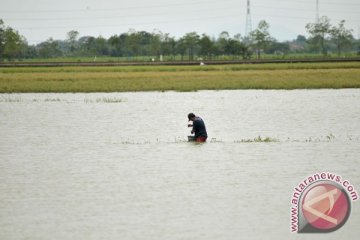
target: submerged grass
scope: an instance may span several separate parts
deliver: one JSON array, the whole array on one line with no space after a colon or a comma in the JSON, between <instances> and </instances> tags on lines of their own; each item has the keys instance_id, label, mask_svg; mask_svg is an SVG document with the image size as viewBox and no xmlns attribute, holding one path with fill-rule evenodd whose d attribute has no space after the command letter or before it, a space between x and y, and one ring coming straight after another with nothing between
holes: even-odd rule
<instances>
[{"instance_id":1,"label":"submerged grass","mask_svg":"<svg viewBox=\"0 0 360 240\"><path fill-rule=\"evenodd\" d=\"M262 138L261 136L256 137L258 138L250 139L243 139L239 141L235 141L235 143L250 143L257 142L255 143L262 142L279 142L279 140L274 138L266 137Z\"/></svg>"},{"instance_id":2,"label":"submerged grass","mask_svg":"<svg viewBox=\"0 0 360 240\"><path fill-rule=\"evenodd\" d=\"M199 66L147 66L139 67L87 67L15 68L0 68L0 92L4 93L17 92L114 92L137 91L165 91L169 90L182 91L233 89L303 89L336 88L360 88L360 63L356 62L350 63L314 63L280 64L235 65ZM108 102L115 102L110 99Z\"/></svg>"},{"instance_id":3,"label":"submerged grass","mask_svg":"<svg viewBox=\"0 0 360 240\"><path fill-rule=\"evenodd\" d=\"M62 100L59 98L48 98L44 99L44 102L59 102Z\"/></svg>"},{"instance_id":4,"label":"submerged grass","mask_svg":"<svg viewBox=\"0 0 360 240\"><path fill-rule=\"evenodd\" d=\"M21 102L23 101L21 97L17 96L13 97L9 96L1 96L0 98L0 102L13 103L17 102Z\"/></svg>"}]
</instances>

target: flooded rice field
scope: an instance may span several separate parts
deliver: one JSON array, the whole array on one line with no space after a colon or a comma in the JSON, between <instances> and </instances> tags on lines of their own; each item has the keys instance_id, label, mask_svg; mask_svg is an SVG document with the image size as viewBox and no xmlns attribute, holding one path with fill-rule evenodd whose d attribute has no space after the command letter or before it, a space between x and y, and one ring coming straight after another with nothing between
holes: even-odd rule
<instances>
[{"instance_id":1,"label":"flooded rice field","mask_svg":"<svg viewBox=\"0 0 360 240\"><path fill-rule=\"evenodd\" d=\"M290 217L291 199L294 189L302 179L317 172L334 172L349 180L360 191L360 89L344 90L311 90L273 91L249 90L181 92L94 93L82 94L0 94L0 239L121 239L125 240L150 239L195 239L199 240L252 239L357 239L360 233L360 202L354 202L347 223L340 229L330 234L304 235L290 233ZM187 115L191 111L204 119L209 137L205 144L186 142L191 130L187 126Z\"/></svg>"}]
</instances>

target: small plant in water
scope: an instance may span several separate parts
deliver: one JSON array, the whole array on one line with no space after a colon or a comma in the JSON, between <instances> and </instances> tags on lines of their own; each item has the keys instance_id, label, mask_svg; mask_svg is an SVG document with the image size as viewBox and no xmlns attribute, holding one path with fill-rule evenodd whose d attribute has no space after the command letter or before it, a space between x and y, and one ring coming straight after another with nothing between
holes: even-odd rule
<instances>
[{"instance_id":1,"label":"small plant in water","mask_svg":"<svg viewBox=\"0 0 360 240\"><path fill-rule=\"evenodd\" d=\"M43 100L46 102L59 102L62 100L58 98L47 98Z\"/></svg>"},{"instance_id":2,"label":"small plant in water","mask_svg":"<svg viewBox=\"0 0 360 240\"><path fill-rule=\"evenodd\" d=\"M215 138L213 138L209 141L213 143L216 142L221 142L223 141Z\"/></svg>"},{"instance_id":3,"label":"small plant in water","mask_svg":"<svg viewBox=\"0 0 360 240\"><path fill-rule=\"evenodd\" d=\"M326 136L327 140L330 141L335 139L335 137L331 132L330 134Z\"/></svg>"},{"instance_id":4,"label":"small plant in water","mask_svg":"<svg viewBox=\"0 0 360 240\"><path fill-rule=\"evenodd\" d=\"M123 102L123 100L118 98L103 98L95 100L98 102L111 103L118 103Z\"/></svg>"},{"instance_id":5,"label":"small plant in water","mask_svg":"<svg viewBox=\"0 0 360 240\"><path fill-rule=\"evenodd\" d=\"M175 137L174 142L177 143L187 142L188 141L180 137ZM159 143L159 139L156 139L156 142Z\"/></svg>"},{"instance_id":6,"label":"small plant in water","mask_svg":"<svg viewBox=\"0 0 360 240\"><path fill-rule=\"evenodd\" d=\"M17 102L22 102L22 101L21 97L17 96L13 97L7 96L8 97L4 97L0 98L0 102L10 102L8 103Z\"/></svg>"},{"instance_id":7,"label":"small plant in water","mask_svg":"<svg viewBox=\"0 0 360 240\"><path fill-rule=\"evenodd\" d=\"M123 99L119 98L108 98L102 97L104 98L97 98L96 101L97 103L101 102L106 103L119 103L124 101Z\"/></svg>"},{"instance_id":8,"label":"small plant in water","mask_svg":"<svg viewBox=\"0 0 360 240\"><path fill-rule=\"evenodd\" d=\"M95 101L91 99L85 98L84 101L86 103L95 103L93 102L100 103L117 103L124 102L125 100L121 98L109 98L103 97L101 98L97 98Z\"/></svg>"},{"instance_id":9,"label":"small plant in water","mask_svg":"<svg viewBox=\"0 0 360 240\"><path fill-rule=\"evenodd\" d=\"M242 139L239 141L235 141L233 142L240 143L244 143L259 142L279 142L279 140L274 138L267 137L263 138L260 136L256 137L258 138L250 139Z\"/></svg>"}]
</instances>

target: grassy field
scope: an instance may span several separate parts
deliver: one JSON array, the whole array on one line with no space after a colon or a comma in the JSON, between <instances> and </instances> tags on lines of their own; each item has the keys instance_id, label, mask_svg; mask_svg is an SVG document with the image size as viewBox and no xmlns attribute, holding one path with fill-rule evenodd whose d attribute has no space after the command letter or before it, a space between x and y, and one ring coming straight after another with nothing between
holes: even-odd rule
<instances>
[{"instance_id":1,"label":"grassy field","mask_svg":"<svg viewBox=\"0 0 360 240\"><path fill-rule=\"evenodd\" d=\"M152 58L159 62L159 56L134 56L122 57L100 56L90 56L86 57L80 56L70 56L66 57L42 58L17 59L14 59L10 61L5 59L0 59L1 60L6 63L9 62L41 62L45 63L52 62L95 62L93 61L100 62L150 62ZM324 56L319 53L292 53L284 55L268 54L262 54L260 58L264 60L269 59L298 59L329 58L327 59L334 58L343 57L348 58L355 57L359 57L358 53L352 52L344 53L340 56L335 53ZM164 61L189 61L188 54L182 57L179 55L164 55L163 58ZM240 56L220 55L222 56L213 56L211 60L218 60L222 61L233 60L240 60L243 58ZM250 59L255 60L257 59L257 55L253 54ZM194 57L195 60L200 57Z\"/></svg>"},{"instance_id":2,"label":"grassy field","mask_svg":"<svg viewBox=\"0 0 360 240\"><path fill-rule=\"evenodd\" d=\"M255 64L203 66L144 66L110 67L46 67L18 68L0 68L0 93L25 92L112 92L135 91L164 91L168 90L183 91L192 91L210 89L214 90L229 89L291 89L348 88L360 88L360 62L351 62L349 63L314 63L280 64Z\"/></svg>"}]
</instances>

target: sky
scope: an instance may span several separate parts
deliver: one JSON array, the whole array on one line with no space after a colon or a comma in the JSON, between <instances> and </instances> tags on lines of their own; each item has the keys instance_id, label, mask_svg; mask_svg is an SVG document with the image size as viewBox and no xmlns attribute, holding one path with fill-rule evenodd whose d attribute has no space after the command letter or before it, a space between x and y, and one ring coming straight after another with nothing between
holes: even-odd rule
<instances>
[{"instance_id":1,"label":"sky","mask_svg":"<svg viewBox=\"0 0 360 240\"><path fill-rule=\"evenodd\" d=\"M36 44L51 38L65 40L67 31L77 30L81 36L102 36L106 38L126 32L130 30L153 32L155 29L172 36L178 38L189 32L195 31L201 34L205 33L212 37L217 37L223 31L228 31L231 37L239 33L243 36L245 32L247 0L153 0L149 1L143 0L0 0L0 17L6 25L18 30L27 40L29 44ZM307 36L305 25L316 20L316 0L250 0L252 29L255 29L260 20L266 20L270 25L270 34L278 40L282 41L295 39L299 34ZM360 38L360 0L319 0L319 16L329 16L333 25L337 25L343 18L346 22L345 26L353 30L354 38Z\"/></svg>"}]
</instances>

